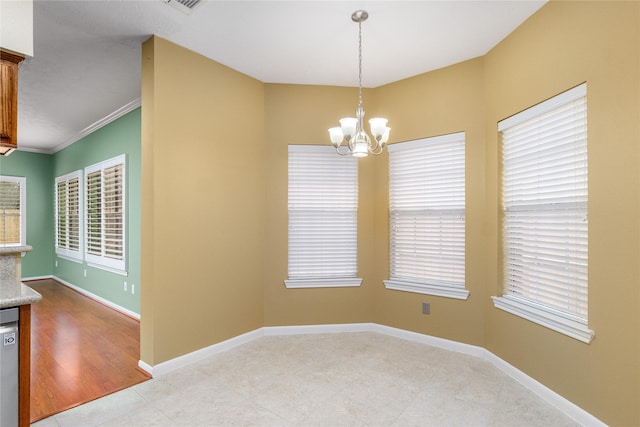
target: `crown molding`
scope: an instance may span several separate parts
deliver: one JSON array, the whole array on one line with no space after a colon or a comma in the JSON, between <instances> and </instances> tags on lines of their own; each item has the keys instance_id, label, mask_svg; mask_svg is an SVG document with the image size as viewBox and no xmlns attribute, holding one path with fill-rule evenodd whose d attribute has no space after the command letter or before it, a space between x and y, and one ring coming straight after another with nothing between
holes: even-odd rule
<instances>
[{"instance_id":1,"label":"crown molding","mask_svg":"<svg viewBox=\"0 0 640 427\"><path fill-rule=\"evenodd\" d=\"M92 133L127 114L132 111L141 106L141 98L138 97L113 112L91 124L75 135L64 142L56 146L50 150L46 150L29 147L21 146L18 143L18 150L21 151L48 154L53 154L69 146Z\"/></svg>"}]
</instances>

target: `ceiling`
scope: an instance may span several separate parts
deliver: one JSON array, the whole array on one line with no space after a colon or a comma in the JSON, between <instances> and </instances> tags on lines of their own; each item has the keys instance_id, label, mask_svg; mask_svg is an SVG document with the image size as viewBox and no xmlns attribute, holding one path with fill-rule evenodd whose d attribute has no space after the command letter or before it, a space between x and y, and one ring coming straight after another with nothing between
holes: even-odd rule
<instances>
[{"instance_id":1,"label":"ceiling","mask_svg":"<svg viewBox=\"0 0 640 427\"><path fill-rule=\"evenodd\" d=\"M66 1L34 0L34 57L24 61L19 71L18 143L21 150L52 153L69 145L102 125L140 105L141 67L141 43L153 34L165 38L266 83L281 83L350 86L358 86L357 24L351 21L351 13L358 9L368 10L369 18L362 26L363 56L363 87L376 87L450 65L485 54L544 4L546 0L526 1L219 1L202 1L186 14L182 8L160 0L72 0Z\"/></svg>"}]
</instances>

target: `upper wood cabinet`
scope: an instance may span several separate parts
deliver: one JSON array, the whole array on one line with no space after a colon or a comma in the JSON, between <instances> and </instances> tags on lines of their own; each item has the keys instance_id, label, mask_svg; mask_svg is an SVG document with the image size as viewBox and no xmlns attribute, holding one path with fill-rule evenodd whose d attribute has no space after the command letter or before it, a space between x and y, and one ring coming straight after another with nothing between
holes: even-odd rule
<instances>
[{"instance_id":1,"label":"upper wood cabinet","mask_svg":"<svg viewBox=\"0 0 640 427\"><path fill-rule=\"evenodd\" d=\"M22 56L0 50L0 155L8 155L17 148L17 122L18 100L18 67L24 58Z\"/></svg>"}]
</instances>

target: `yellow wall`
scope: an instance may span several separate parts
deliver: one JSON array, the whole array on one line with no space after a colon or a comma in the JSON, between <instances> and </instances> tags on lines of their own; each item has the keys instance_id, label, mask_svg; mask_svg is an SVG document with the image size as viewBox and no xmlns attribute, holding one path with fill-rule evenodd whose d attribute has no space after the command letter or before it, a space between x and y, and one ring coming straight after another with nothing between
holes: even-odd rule
<instances>
[{"instance_id":1,"label":"yellow wall","mask_svg":"<svg viewBox=\"0 0 640 427\"><path fill-rule=\"evenodd\" d=\"M561 2L551 1L484 57L364 92L367 118L380 114L390 119L392 143L460 131L466 131L467 181L467 302L385 289L381 282L388 277L387 155L359 160L359 276L365 279L360 288L286 289L283 282L287 272L287 144L328 144L327 128L354 110L358 91L348 88L263 84L156 37L143 46L143 99L142 360L153 365L262 326L374 322L484 347L610 425L640 425L640 210L640 65L640 2ZM588 345L494 308L489 296L499 294L499 225L497 121L587 80L588 85L590 224L589 322L597 337ZM431 301L431 316L421 314L421 302Z\"/></svg>"},{"instance_id":2,"label":"yellow wall","mask_svg":"<svg viewBox=\"0 0 640 427\"><path fill-rule=\"evenodd\" d=\"M142 164L142 232L141 357L144 362L153 365L261 327L263 323L263 303L262 274L264 239L263 119L264 93L262 83L160 38L154 37L143 45L142 128L143 135Z\"/></svg>"},{"instance_id":3,"label":"yellow wall","mask_svg":"<svg viewBox=\"0 0 640 427\"><path fill-rule=\"evenodd\" d=\"M483 260L484 246L484 173L483 74L483 63L481 58L375 89L377 100L388 118L392 131L391 143L465 131L466 175L466 287L470 294L467 301L385 289L381 281L389 278L388 179L388 159L386 154L376 163L376 197L375 204L376 226L376 269L374 279L376 285L375 312L375 322L395 327L475 345L483 345L483 309L486 296L483 284L484 266ZM427 317L422 312L422 301L431 303L431 314Z\"/></svg>"},{"instance_id":4,"label":"yellow wall","mask_svg":"<svg viewBox=\"0 0 640 427\"><path fill-rule=\"evenodd\" d=\"M373 260L373 245L374 231L372 203L373 178L373 162L377 159L370 157L358 161L359 194L358 229L358 276L365 279L360 287L317 289L286 289L283 282L287 277L287 145L292 144L309 144L324 145L328 143L328 128L336 125L340 117L355 115L357 89L351 88L323 87L267 84L265 90L265 142L267 149L265 155L266 186L267 190L264 285L265 301L265 326L286 325L371 322L372 316L372 288L379 285L370 279ZM367 117L373 117L374 109L369 110L366 90L363 96Z\"/></svg>"},{"instance_id":5,"label":"yellow wall","mask_svg":"<svg viewBox=\"0 0 640 427\"><path fill-rule=\"evenodd\" d=\"M640 298L639 279L640 239L639 181L640 135L639 41L640 3L636 2L550 2L489 53L485 58L487 170L487 265L486 288L494 295L498 292L499 276L498 214L498 158L496 123L504 118L567 89L586 81L588 105L589 206L589 326L595 333L595 339L588 345L493 308L489 299L485 299L486 348L611 425L640 425L640 350Z\"/></svg>"}]
</instances>

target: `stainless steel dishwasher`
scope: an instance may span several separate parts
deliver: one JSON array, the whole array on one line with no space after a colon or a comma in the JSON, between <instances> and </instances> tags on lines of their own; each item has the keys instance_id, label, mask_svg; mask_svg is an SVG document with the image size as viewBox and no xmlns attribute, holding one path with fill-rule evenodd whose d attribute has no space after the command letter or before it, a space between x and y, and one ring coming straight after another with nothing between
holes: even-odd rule
<instances>
[{"instance_id":1,"label":"stainless steel dishwasher","mask_svg":"<svg viewBox=\"0 0 640 427\"><path fill-rule=\"evenodd\" d=\"M18 427L18 402L19 396L18 392L19 352L18 348L19 334L18 319L19 321L19 308L0 309L0 336L1 340L0 351L0 427Z\"/></svg>"}]
</instances>

